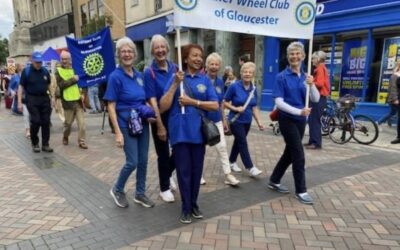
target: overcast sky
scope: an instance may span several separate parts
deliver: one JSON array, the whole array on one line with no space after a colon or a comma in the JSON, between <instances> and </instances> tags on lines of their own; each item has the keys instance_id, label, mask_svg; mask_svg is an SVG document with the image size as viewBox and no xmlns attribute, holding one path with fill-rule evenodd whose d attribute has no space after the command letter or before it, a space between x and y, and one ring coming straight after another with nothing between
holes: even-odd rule
<instances>
[{"instance_id":1,"label":"overcast sky","mask_svg":"<svg viewBox=\"0 0 400 250\"><path fill-rule=\"evenodd\" d=\"M13 12L12 0L0 0L1 11L0 12L0 34L2 38L6 38L9 39L9 34L12 32L13 28L14 21Z\"/></svg>"}]
</instances>

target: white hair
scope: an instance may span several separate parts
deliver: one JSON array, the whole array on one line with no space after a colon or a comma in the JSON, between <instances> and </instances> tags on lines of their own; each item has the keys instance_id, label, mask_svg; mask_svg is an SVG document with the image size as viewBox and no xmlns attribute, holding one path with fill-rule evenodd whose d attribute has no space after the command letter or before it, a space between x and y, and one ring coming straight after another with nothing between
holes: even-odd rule
<instances>
[{"instance_id":1,"label":"white hair","mask_svg":"<svg viewBox=\"0 0 400 250\"><path fill-rule=\"evenodd\" d=\"M292 42L288 45L287 50L287 54L291 53L290 52L290 51L295 50L301 50L303 54L304 53L305 53L304 49L304 45L300 42L297 41L293 42Z\"/></svg>"},{"instance_id":2,"label":"white hair","mask_svg":"<svg viewBox=\"0 0 400 250\"><path fill-rule=\"evenodd\" d=\"M153 53L153 49L154 43L160 41L164 43L166 47L168 52L170 51L170 47L168 41L163 36L159 34L155 34L154 36L153 34L150 44L151 53Z\"/></svg>"},{"instance_id":3,"label":"white hair","mask_svg":"<svg viewBox=\"0 0 400 250\"><path fill-rule=\"evenodd\" d=\"M117 57L119 57L120 49L124 46L129 46L133 51L136 59L137 54L137 50L136 46L132 40L128 37L121 37L116 43L116 53Z\"/></svg>"},{"instance_id":4,"label":"white hair","mask_svg":"<svg viewBox=\"0 0 400 250\"><path fill-rule=\"evenodd\" d=\"M222 58L218 53L214 52L210 54L209 54L206 59L205 66L206 64L206 68L208 68L208 64L209 64L211 60L217 60L220 64L221 66L222 62Z\"/></svg>"},{"instance_id":5,"label":"white hair","mask_svg":"<svg viewBox=\"0 0 400 250\"><path fill-rule=\"evenodd\" d=\"M312 58L316 58L318 61L319 62L325 62L326 58L326 53L322 51L316 51L312 54Z\"/></svg>"}]
</instances>

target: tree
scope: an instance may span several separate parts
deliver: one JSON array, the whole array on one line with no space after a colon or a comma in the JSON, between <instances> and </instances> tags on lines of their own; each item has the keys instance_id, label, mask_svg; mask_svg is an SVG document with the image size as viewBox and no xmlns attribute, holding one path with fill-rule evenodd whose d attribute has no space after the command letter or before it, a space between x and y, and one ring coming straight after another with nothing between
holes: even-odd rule
<instances>
[{"instance_id":1,"label":"tree","mask_svg":"<svg viewBox=\"0 0 400 250\"><path fill-rule=\"evenodd\" d=\"M8 46L8 39L6 38L2 38L0 34L0 65L5 65L6 63L6 59L9 55Z\"/></svg>"},{"instance_id":2,"label":"tree","mask_svg":"<svg viewBox=\"0 0 400 250\"><path fill-rule=\"evenodd\" d=\"M84 26L82 28L82 36L86 36L96 32L99 31L106 26L110 26L111 27L113 23L112 16L107 15L99 16L95 15L92 19L90 19L88 23Z\"/></svg>"}]
</instances>

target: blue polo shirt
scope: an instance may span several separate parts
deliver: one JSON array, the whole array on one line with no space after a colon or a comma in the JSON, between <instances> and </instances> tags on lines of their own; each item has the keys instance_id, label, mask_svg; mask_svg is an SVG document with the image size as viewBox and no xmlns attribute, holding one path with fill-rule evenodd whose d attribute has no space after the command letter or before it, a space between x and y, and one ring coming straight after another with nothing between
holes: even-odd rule
<instances>
[{"instance_id":1,"label":"blue polo shirt","mask_svg":"<svg viewBox=\"0 0 400 250\"><path fill-rule=\"evenodd\" d=\"M212 84L216 93L218 100L219 107L218 111L208 111L207 114L207 118L213 121L214 122L220 122L222 119L221 114L221 105L224 95L224 83L222 79L218 77L214 80L214 81L210 79L210 81Z\"/></svg>"},{"instance_id":2,"label":"blue polo shirt","mask_svg":"<svg viewBox=\"0 0 400 250\"><path fill-rule=\"evenodd\" d=\"M47 96L48 87L50 84L50 76L48 70L43 67L38 70L33 67L33 65L29 65L31 66L26 67L22 72L20 80L20 85L24 87L25 92L29 95L42 96Z\"/></svg>"},{"instance_id":3,"label":"blue polo shirt","mask_svg":"<svg viewBox=\"0 0 400 250\"><path fill-rule=\"evenodd\" d=\"M19 85L20 79L20 75L18 74L14 74L11 79L9 85L9 90L17 91Z\"/></svg>"},{"instance_id":4,"label":"blue polo shirt","mask_svg":"<svg viewBox=\"0 0 400 250\"><path fill-rule=\"evenodd\" d=\"M167 71L160 69L157 63L153 59L151 66L145 70L144 75L145 89L146 95L146 99L155 98L156 97L158 104L163 94L166 85L173 75L177 71L177 67L173 62L167 61L168 65L168 69Z\"/></svg>"},{"instance_id":5,"label":"blue polo shirt","mask_svg":"<svg viewBox=\"0 0 400 250\"><path fill-rule=\"evenodd\" d=\"M227 102L231 102L233 106L244 106L247 99L253 88L253 84L247 91L245 88L242 79L231 84L227 90L224 99ZM252 122L252 111L253 107L257 105L257 90L255 90L253 97L250 101L244 112L241 114L235 122L241 123L245 123L247 124ZM237 112L230 111L228 115L228 119L230 120L234 117Z\"/></svg>"},{"instance_id":6,"label":"blue polo shirt","mask_svg":"<svg viewBox=\"0 0 400 250\"><path fill-rule=\"evenodd\" d=\"M276 82L275 82L272 94L273 98L281 97L286 103L296 108L301 109L305 108L306 90L306 76L304 72L301 72L300 76L296 73L291 70L290 67L288 67L276 76ZM293 115L280 110L279 115L286 116L298 120L305 120L307 117L301 116Z\"/></svg>"},{"instance_id":7,"label":"blue polo shirt","mask_svg":"<svg viewBox=\"0 0 400 250\"><path fill-rule=\"evenodd\" d=\"M145 104L146 98L144 87L144 83L143 79L142 74L134 69L134 76L132 77L127 74L120 66L111 73L109 77L106 91L104 97L105 100L117 103L116 104L116 110L119 128L123 128L128 127L128 121L130 114L131 109L136 109L141 105Z\"/></svg>"},{"instance_id":8,"label":"blue polo shirt","mask_svg":"<svg viewBox=\"0 0 400 250\"><path fill-rule=\"evenodd\" d=\"M169 113L168 129L170 132L169 136L171 145L174 145L178 143L187 143L200 144L204 143L201 128L201 116L198 109L192 105L185 106L185 114L181 114L181 107L178 102L178 99L180 95L180 88L178 87L175 93ZM204 74L198 73L196 75L192 76L186 73L184 79L185 92L190 97L190 91L187 89L190 88L191 92L192 98L202 101L218 101L218 98L210 81ZM164 93L166 93L174 81L174 77L172 77L166 86Z\"/></svg>"}]
</instances>

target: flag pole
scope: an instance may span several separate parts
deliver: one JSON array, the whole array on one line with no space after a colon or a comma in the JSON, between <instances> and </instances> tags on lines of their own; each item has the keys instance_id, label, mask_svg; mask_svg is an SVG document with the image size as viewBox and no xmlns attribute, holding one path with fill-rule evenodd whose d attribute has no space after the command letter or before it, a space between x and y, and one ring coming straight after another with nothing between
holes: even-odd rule
<instances>
[{"instance_id":1,"label":"flag pole","mask_svg":"<svg viewBox=\"0 0 400 250\"><path fill-rule=\"evenodd\" d=\"M312 63L313 43L313 39L312 37L309 41L308 61L308 65L307 70L308 75L312 75L311 70ZM309 106L310 87L311 86L307 84L306 93L306 100L305 107L308 108Z\"/></svg>"},{"instance_id":2,"label":"flag pole","mask_svg":"<svg viewBox=\"0 0 400 250\"><path fill-rule=\"evenodd\" d=\"M181 42L180 31L180 27L176 27L177 44L178 60L179 71L182 71L182 65L181 48ZM181 82L180 85L180 91L182 97L184 94L183 82ZM181 113L184 114L185 114L185 107L183 106L181 106Z\"/></svg>"}]
</instances>

